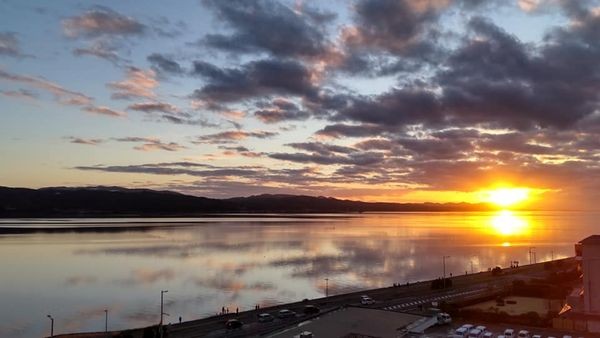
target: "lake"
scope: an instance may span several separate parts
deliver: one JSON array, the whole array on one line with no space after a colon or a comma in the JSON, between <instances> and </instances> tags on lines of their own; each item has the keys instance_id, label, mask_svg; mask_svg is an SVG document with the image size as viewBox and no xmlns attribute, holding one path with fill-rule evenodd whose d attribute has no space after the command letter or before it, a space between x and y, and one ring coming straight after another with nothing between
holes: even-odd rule
<instances>
[{"instance_id":1,"label":"lake","mask_svg":"<svg viewBox=\"0 0 600 338\"><path fill-rule=\"evenodd\" d=\"M333 294L439 277L443 274L442 256L446 256L446 273L455 275L475 272L497 266L507 267L515 260L523 265L534 259L540 262L574 255L574 242L598 232L599 212L514 212L505 211L473 213L383 213L308 215L222 215L191 219L60 219L0 220L0 318L0 337L34 337L49 334L49 313L55 318L55 333L104 330L104 309L108 310L110 330L152 325L159 321L161 290L168 290L165 297L166 322L194 319L218 313L224 306L231 311L253 309L256 304L263 306L324 296L326 291Z\"/></svg>"}]
</instances>

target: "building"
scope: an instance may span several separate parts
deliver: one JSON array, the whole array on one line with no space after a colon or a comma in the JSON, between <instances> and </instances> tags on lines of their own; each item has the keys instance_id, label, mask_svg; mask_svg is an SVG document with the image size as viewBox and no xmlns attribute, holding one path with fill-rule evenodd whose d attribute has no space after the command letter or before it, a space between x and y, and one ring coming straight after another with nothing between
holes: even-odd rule
<instances>
[{"instance_id":1,"label":"building","mask_svg":"<svg viewBox=\"0 0 600 338\"><path fill-rule=\"evenodd\" d=\"M583 276L581 287L575 288L567 298L565 306L561 312L559 317L554 322L554 326L559 328L577 330L586 330L589 332L600 333L600 235L592 235L575 244L575 253Z\"/></svg>"}]
</instances>

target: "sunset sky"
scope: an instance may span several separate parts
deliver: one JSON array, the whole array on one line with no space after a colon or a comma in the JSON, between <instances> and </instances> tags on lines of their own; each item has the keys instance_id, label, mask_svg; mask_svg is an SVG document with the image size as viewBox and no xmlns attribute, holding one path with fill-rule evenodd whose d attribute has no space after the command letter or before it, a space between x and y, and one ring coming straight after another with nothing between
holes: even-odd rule
<instances>
[{"instance_id":1,"label":"sunset sky","mask_svg":"<svg viewBox=\"0 0 600 338\"><path fill-rule=\"evenodd\" d=\"M104 1L96 3L77 1L0 1L0 186L26 187L114 185L135 188L163 189L216 198L271 193L322 195L371 201L422 202L476 202L485 200L486 191L498 188L527 188L533 208L598 209L600 199L600 1L541 0L255 1Z\"/></svg>"}]
</instances>

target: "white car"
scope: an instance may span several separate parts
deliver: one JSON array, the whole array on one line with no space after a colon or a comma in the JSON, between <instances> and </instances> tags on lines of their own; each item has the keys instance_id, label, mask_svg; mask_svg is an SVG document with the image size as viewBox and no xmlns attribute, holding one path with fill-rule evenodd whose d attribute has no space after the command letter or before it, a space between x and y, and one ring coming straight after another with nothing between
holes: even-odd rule
<instances>
[{"instance_id":1,"label":"white car","mask_svg":"<svg viewBox=\"0 0 600 338\"><path fill-rule=\"evenodd\" d=\"M476 326L476 329L478 329L482 331L482 332L486 332L487 331L487 327L482 325L478 325L480 326Z\"/></svg>"},{"instance_id":2,"label":"white car","mask_svg":"<svg viewBox=\"0 0 600 338\"><path fill-rule=\"evenodd\" d=\"M481 338L483 334L483 332L481 330L477 329L472 329L469 333L468 338Z\"/></svg>"},{"instance_id":3,"label":"white car","mask_svg":"<svg viewBox=\"0 0 600 338\"><path fill-rule=\"evenodd\" d=\"M525 330L520 330L517 337L520 338L531 338L530 335L529 331Z\"/></svg>"},{"instance_id":4,"label":"white car","mask_svg":"<svg viewBox=\"0 0 600 338\"><path fill-rule=\"evenodd\" d=\"M532 338L542 338L542 336L538 334L534 335L532 335Z\"/></svg>"},{"instance_id":5,"label":"white car","mask_svg":"<svg viewBox=\"0 0 600 338\"><path fill-rule=\"evenodd\" d=\"M456 329L454 333L455 338L456 337L460 337L464 338L468 336L469 330L463 327L459 327L461 328Z\"/></svg>"},{"instance_id":6,"label":"white car","mask_svg":"<svg viewBox=\"0 0 600 338\"><path fill-rule=\"evenodd\" d=\"M506 329L504 332L504 334L505 338L513 338L515 337L514 332L514 330L512 329Z\"/></svg>"},{"instance_id":7,"label":"white car","mask_svg":"<svg viewBox=\"0 0 600 338\"><path fill-rule=\"evenodd\" d=\"M370 305L375 303L374 300L368 297L365 297L361 298L361 304L364 305Z\"/></svg>"},{"instance_id":8,"label":"white car","mask_svg":"<svg viewBox=\"0 0 600 338\"><path fill-rule=\"evenodd\" d=\"M482 337L485 338L493 338L494 336L492 332L488 331L486 331L483 335Z\"/></svg>"}]
</instances>

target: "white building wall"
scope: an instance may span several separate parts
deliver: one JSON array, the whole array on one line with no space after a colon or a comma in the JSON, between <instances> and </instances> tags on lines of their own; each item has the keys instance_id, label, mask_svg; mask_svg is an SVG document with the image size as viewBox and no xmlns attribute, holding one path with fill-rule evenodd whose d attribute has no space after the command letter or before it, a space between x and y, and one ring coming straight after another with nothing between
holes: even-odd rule
<instances>
[{"instance_id":1,"label":"white building wall","mask_svg":"<svg viewBox=\"0 0 600 338\"><path fill-rule=\"evenodd\" d=\"M600 314L600 245L583 245L582 263L583 273L584 297L584 306L585 312L592 313L596 313Z\"/></svg>"}]
</instances>

